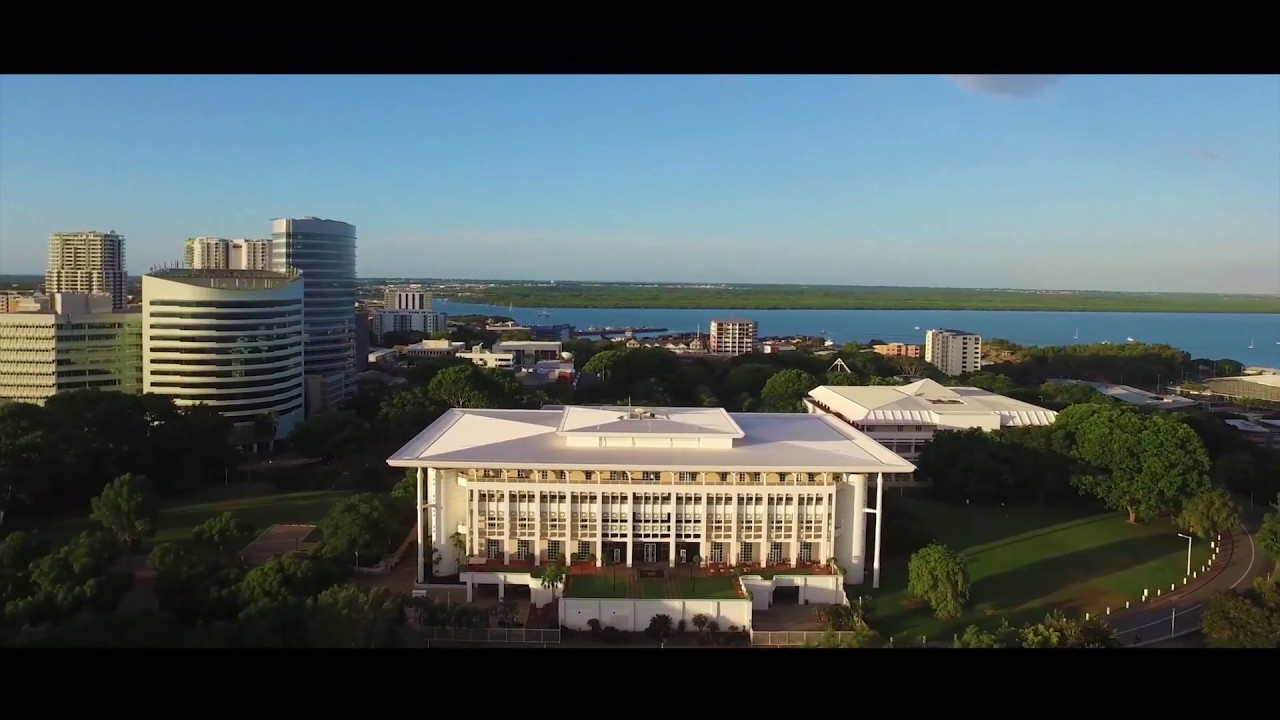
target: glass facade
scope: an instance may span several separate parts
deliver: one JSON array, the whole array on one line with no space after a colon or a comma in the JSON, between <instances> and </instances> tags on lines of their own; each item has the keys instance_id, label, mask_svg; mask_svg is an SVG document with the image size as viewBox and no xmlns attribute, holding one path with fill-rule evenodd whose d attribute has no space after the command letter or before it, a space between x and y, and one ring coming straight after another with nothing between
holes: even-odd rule
<instances>
[{"instance_id":1,"label":"glass facade","mask_svg":"<svg viewBox=\"0 0 1280 720\"><path fill-rule=\"evenodd\" d=\"M325 405L336 405L348 398L355 390L356 344L355 302L356 298L356 227L348 223L314 218L273 220L272 267L278 269L292 267L302 271L304 279L305 367L308 375L324 376Z\"/></svg>"}]
</instances>

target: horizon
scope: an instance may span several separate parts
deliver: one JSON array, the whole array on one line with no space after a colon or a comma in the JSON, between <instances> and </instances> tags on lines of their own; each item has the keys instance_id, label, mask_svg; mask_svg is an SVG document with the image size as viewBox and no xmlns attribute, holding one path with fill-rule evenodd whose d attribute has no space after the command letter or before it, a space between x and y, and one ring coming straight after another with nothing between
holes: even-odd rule
<instances>
[{"instance_id":1,"label":"horizon","mask_svg":"<svg viewBox=\"0 0 1280 720\"><path fill-rule=\"evenodd\" d=\"M88 227L113 228L125 236L127 264L150 269L182 257L182 242L192 236L269 238L271 217L315 215L350 222L358 228L357 278L402 279L404 272L480 282L839 287L1280 296L1280 83L1274 75L1235 75L497 76L24 76L0 75L0 274L43 276L49 234ZM516 266L526 278L484 278Z\"/></svg>"},{"instance_id":2,"label":"horizon","mask_svg":"<svg viewBox=\"0 0 1280 720\"><path fill-rule=\"evenodd\" d=\"M711 287L739 288L748 287L841 288L860 290L878 289L895 290L947 290L985 292L1046 292L1145 295L1197 295L1239 297L1280 297L1280 293L1206 292L1167 290L1134 291L1079 288L979 287L900 285L847 285L828 283L768 283L730 282L710 280L691 281L643 280L611 281L571 279L542 280L523 278L499 278L372 276L356 275L357 281L393 281L386 284L459 283L531 284L546 285L550 283L573 285L671 286L696 288ZM31 278L43 280L45 273L0 273L0 278ZM126 276L131 280L138 279L154 270Z\"/></svg>"}]
</instances>

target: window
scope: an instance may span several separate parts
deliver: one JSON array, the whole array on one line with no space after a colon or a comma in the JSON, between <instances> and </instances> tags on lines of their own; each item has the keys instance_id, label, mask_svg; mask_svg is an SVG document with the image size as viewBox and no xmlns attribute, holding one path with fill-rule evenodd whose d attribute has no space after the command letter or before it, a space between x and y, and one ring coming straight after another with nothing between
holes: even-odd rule
<instances>
[{"instance_id":1,"label":"window","mask_svg":"<svg viewBox=\"0 0 1280 720\"><path fill-rule=\"evenodd\" d=\"M643 471L638 474L638 478L640 482L649 483L655 483L659 482L660 473L651 471ZM632 473L632 479L636 479L636 474Z\"/></svg>"},{"instance_id":2,"label":"window","mask_svg":"<svg viewBox=\"0 0 1280 720\"><path fill-rule=\"evenodd\" d=\"M692 483L697 482L698 473L692 472L680 472L678 475L678 482L683 483Z\"/></svg>"},{"instance_id":3,"label":"window","mask_svg":"<svg viewBox=\"0 0 1280 720\"><path fill-rule=\"evenodd\" d=\"M591 554L591 543L587 541L578 541L577 546L576 559L585 562Z\"/></svg>"},{"instance_id":4,"label":"window","mask_svg":"<svg viewBox=\"0 0 1280 720\"><path fill-rule=\"evenodd\" d=\"M548 559L554 561L558 559L563 553L563 542L558 540L548 541Z\"/></svg>"},{"instance_id":5,"label":"window","mask_svg":"<svg viewBox=\"0 0 1280 720\"><path fill-rule=\"evenodd\" d=\"M797 483L807 483L812 482L812 475L809 473L800 472L795 474L795 479Z\"/></svg>"},{"instance_id":6,"label":"window","mask_svg":"<svg viewBox=\"0 0 1280 720\"><path fill-rule=\"evenodd\" d=\"M562 471L557 471L556 475L558 480L565 481L569 480L569 472L564 470L560 470Z\"/></svg>"},{"instance_id":7,"label":"window","mask_svg":"<svg viewBox=\"0 0 1280 720\"><path fill-rule=\"evenodd\" d=\"M711 542L710 558L710 562L715 563L723 563L725 556L725 547L723 542Z\"/></svg>"},{"instance_id":8,"label":"window","mask_svg":"<svg viewBox=\"0 0 1280 720\"><path fill-rule=\"evenodd\" d=\"M800 542L799 558L800 562L808 563L813 562L813 543L809 542Z\"/></svg>"},{"instance_id":9,"label":"window","mask_svg":"<svg viewBox=\"0 0 1280 720\"><path fill-rule=\"evenodd\" d=\"M783 544L779 542L774 542L770 543L769 560L770 564L777 564L783 562Z\"/></svg>"},{"instance_id":10,"label":"window","mask_svg":"<svg viewBox=\"0 0 1280 720\"><path fill-rule=\"evenodd\" d=\"M486 542L486 558L490 560L497 560L502 558L502 541L497 539L488 539Z\"/></svg>"},{"instance_id":11,"label":"window","mask_svg":"<svg viewBox=\"0 0 1280 720\"><path fill-rule=\"evenodd\" d=\"M749 542L740 543L738 562L745 564L753 562L753 555L754 544Z\"/></svg>"},{"instance_id":12,"label":"window","mask_svg":"<svg viewBox=\"0 0 1280 720\"><path fill-rule=\"evenodd\" d=\"M532 541L531 540L518 540L518 554L521 560L534 560L534 554L532 548Z\"/></svg>"}]
</instances>

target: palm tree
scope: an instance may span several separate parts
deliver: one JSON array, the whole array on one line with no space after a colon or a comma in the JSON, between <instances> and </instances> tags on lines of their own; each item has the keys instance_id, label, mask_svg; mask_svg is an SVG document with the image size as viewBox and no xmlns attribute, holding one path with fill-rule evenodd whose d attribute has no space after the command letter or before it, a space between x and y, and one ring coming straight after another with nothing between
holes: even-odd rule
<instances>
[{"instance_id":1,"label":"palm tree","mask_svg":"<svg viewBox=\"0 0 1280 720\"><path fill-rule=\"evenodd\" d=\"M545 567L541 576L541 584L544 589L552 589L554 594L554 590L562 584L566 577L566 573L565 568L558 562L554 561Z\"/></svg>"}]
</instances>

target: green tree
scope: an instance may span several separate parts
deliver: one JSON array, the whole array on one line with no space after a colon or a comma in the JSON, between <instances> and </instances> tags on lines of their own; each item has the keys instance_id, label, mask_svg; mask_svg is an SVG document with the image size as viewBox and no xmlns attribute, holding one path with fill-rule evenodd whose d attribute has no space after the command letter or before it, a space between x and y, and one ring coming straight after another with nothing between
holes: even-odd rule
<instances>
[{"instance_id":1,"label":"green tree","mask_svg":"<svg viewBox=\"0 0 1280 720\"><path fill-rule=\"evenodd\" d=\"M0 570L26 571L32 563L49 552L49 543L42 537L35 532L15 531L8 534L0 543Z\"/></svg>"},{"instance_id":2,"label":"green tree","mask_svg":"<svg viewBox=\"0 0 1280 720\"><path fill-rule=\"evenodd\" d=\"M1275 511L1266 514L1260 528L1255 537L1258 543L1266 553L1276 560L1280 560L1280 495L1278 495L1274 506Z\"/></svg>"},{"instance_id":3,"label":"green tree","mask_svg":"<svg viewBox=\"0 0 1280 720\"><path fill-rule=\"evenodd\" d=\"M785 369L775 373L767 380L761 392L761 398L765 410L775 412L803 412L802 399L818 384L814 376L800 369Z\"/></svg>"},{"instance_id":4,"label":"green tree","mask_svg":"<svg viewBox=\"0 0 1280 720\"><path fill-rule=\"evenodd\" d=\"M446 368L435 375L428 386L429 397L447 407L458 408L482 408L491 407L485 384L485 375L476 367L459 365Z\"/></svg>"},{"instance_id":5,"label":"green tree","mask_svg":"<svg viewBox=\"0 0 1280 720\"><path fill-rule=\"evenodd\" d=\"M615 350L605 350L594 354L582 365L582 371L594 375L602 377L606 377L615 364L621 359L625 351Z\"/></svg>"},{"instance_id":6,"label":"green tree","mask_svg":"<svg viewBox=\"0 0 1280 720\"><path fill-rule=\"evenodd\" d=\"M975 625L970 625L956 640L954 646L958 648L1022 648L1020 630L1009 625L1006 620L995 632L983 630Z\"/></svg>"},{"instance_id":7,"label":"green tree","mask_svg":"<svg viewBox=\"0 0 1280 720\"><path fill-rule=\"evenodd\" d=\"M1255 487L1258 474L1257 464L1250 455L1240 452L1235 452L1220 456L1212 462L1211 474L1215 482L1226 487L1241 489L1251 489Z\"/></svg>"},{"instance_id":8,"label":"green tree","mask_svg":"<svg viewBox=\"0 0 1280 720\"><path fill-rule=\"evenodd\" d=\"M967 566L963 558L944 545L935 542L919 550L910 557L908 572L909 580L908 591L910 595L928 603L936 616L941 619L951 619L959 616L969 599L970 581Z\"/></svg>"},{"instance_id":9,"label":"green tree","mask_svg":"<svg viewBox=\"0 0 1280 720\"><path fill-rule=\"evenodd\" d=\"M541 586L546 589L552 589L553 591L564 583L567 574L563 565L558 561L553 561L545 566L541 575Z\"/></svg>"},{"instance_id":10,"label":"green tree","mask_svg":"<svg viewBox=\"0 0 1280 720\"><path fill-rule=\"evenodd\" d=\"M1131 523L1181 507L1183 501L1209 488L1209 460L1202 443L1192 430L1184 424L1160 415L1146 415L1127 407L1086 404L1070 406L1059 414L1055 427L1074 449L1073 454L1079 464L1074 481L1081 492L1097 498L1110 508L1127 512Z\"/></svg>"},{"instance_id":11,"label":"green tree","mask_svg":"<svg viewBox=\"0 0 1280 720\"><path fill-rule=\"evenodd\" d=\"M1241 593L1228 590L1218 594L1208 601L1201 622L1201 629L1210 647L1225 648L1280 648L1280 576L1274 575L1268 578L1258 578L1251 589Z\"/></svg>"},{"instance_id":12,"label":"green tree","mask_svg":"<svg viewBox=\"0 0 1280 720\"><path fill-rule=\"evenodd\" d=\"M399 515L391 498L385 495L368 493L349 496L335 504L320 525L323 532L322 550L326 555L335 556L343 562L350 563L357 552L364 559L376 562L383 557L408 529L399 519Z\"/></svg>"},{"instance_id":13,"label":"green tree","mask_svg":"<svg viewBox=\"0 0 1280 720\"><path fill-rule=\"evenodd\" d=\"M1102 620L1077 621L1069 619L1060 611L1054 611L1047 615L1041 623L1028 624L1021 629L1019 637L1022 648L1113 648L1121 646L1117 636Z\"/></svg>"},{"instance_id":14,"label":"green tree","mask_svg":"<svg viewBox=\"0 0 1280 720\"><path fill-rule=\"evenodd\" d=\"M257 535L257 528L233 512L225 512L220 515L209 519L193 528L192 535L194 543L209 547L217 552L218 556L225 558L232 558Z\"/></svg>"},{"instance_id":15,"label":"green tree","mask_svg":"<svg viewBox=\"0 0 1280 720\"><path fill-rule=\"evenodd\" d=\"M38 482L48 442L43 433L44 416L41 407L28 403L0 403L0 528L7 514L26 508L30 502L34 484Z\"/></svg>"},{"instance_id":16,"label":"green tree","mask_svg":"<svg viewBox=\"0 0 1280 720\"><path fill-rule=\"evenodd\" d=\"M312 416L295 426L289 437L290 442L298 453L306 457L315 458L343 458L356 454L364 449L371 437L370 426L352 412L342 411L325 411Z\"/></svg>"},{"instance_id":17,"label":"green tree","mask_svg":"<svg viewBox=\"0 0 1280 720\"><path fill-rule=\"evenodd\" d=\"M860 385L860 378L851 372L831 371L824 375L824 385L831 386L853 386Z\"/></svg>"},{"instance_id":18,"label":"green tree","mask_svg":"<svg viewBox=\"0 0 1280 720\"><path fill-rule=\"evenodd\" d=\"M1186 501L1176 520L1177 525L1203 539L1214 539L1220 534L1231 532L1239 522L1238 516L1239 508L1229 493L1223 487L1213 487L1194 496Z\"/></svg>"},{"instance_id":19,"label":"green tree","mask_svg":"<svg viewBox=\"0 0 1280 720\"><path fill-rule=\"evenodd\" d=\"M382 648L400 646L400 629L406 624L403 603L386 588L362 589L350 583L329 588L307 601L305 622L309 647L322 648Z\"/></svg>"},{"instance_id":20,"label":"green tree","mask_svg":"<svg viewBox=\"0 0 1280 720\"><path fill-rule=\"evenodd\" d=\"M21 624L35 624L60 621L86 609L102 614L113 611L130 586L130 578L113 572L119 553L119 546L113 537L103 532L84 532L55 552L33 562L29 569L30 594L7 605L6 614L11 620Z\"/></svg>"},{"instance_id":21,"label":"green tree","mask_svg":"<svg viewBox=\"0 0 1280 720\"><path fill-rule=\"evenodd\" d=\"M187 626L233 620L241 610L241 599L236 586L244 576L243 570L228 559L214 554L217 546L188 546L166 543L154 548L148 558L148 565L156 572L155 593L160 609L172 614Z\"/></svg>"},{"instance_id":22,"label":"green tree","mask_svg":"<svg viewBox=\"0 0 1280 720\"><path fill-rule=\"evenodd\" d=\"M345 579L348 568L339 562L310 556L282 555L270 559L264 564L249 571L237 588L241 600L245 606L275 603L299 603L309 597L315 596Z\"/></svg>"},{"instance_id":23,"label":"green tree","mask_svg":"<svg viewBox=\"0 0 1280 720\"><path fill-rule=\"evenodd\" d=\"M91 501L92 518L115 536L125 550L135 550L142 540L155 536L160 514L159 504L150 481L144 476L125 473L104 488L101 495Z\"/></svg>"}]
</instances>

